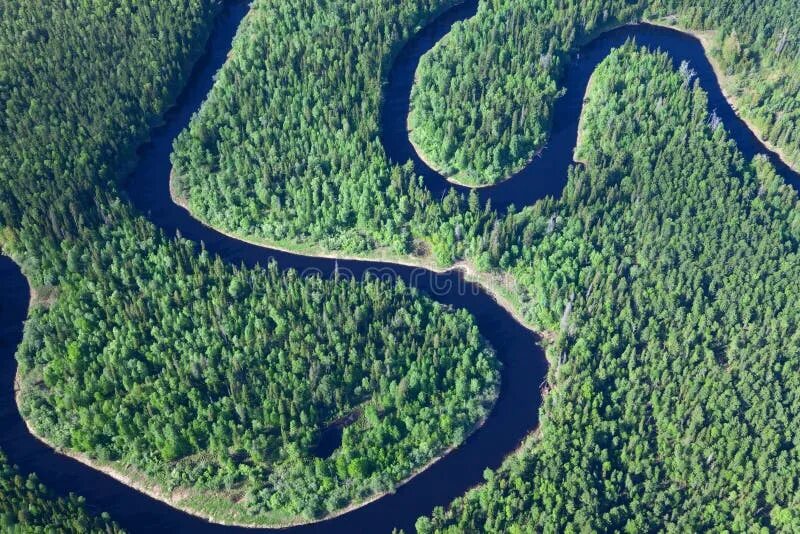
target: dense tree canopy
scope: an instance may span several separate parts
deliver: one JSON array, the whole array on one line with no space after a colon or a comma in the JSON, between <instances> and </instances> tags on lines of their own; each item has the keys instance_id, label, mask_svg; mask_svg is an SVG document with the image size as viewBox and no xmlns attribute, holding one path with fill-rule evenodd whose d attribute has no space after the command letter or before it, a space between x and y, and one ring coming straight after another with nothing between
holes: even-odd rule
<instances>
[{"instance_id":1,"label":"dense tree canopy","mask_svg":"<svg viewBox=\"0 0 800 534\"><path fill-rule=\"evenodd\" d=\"M137 140L144 136L148 124L164 107L205 37L216 6L211 2L162 2L68 3L39 0L27 2L0 1L0 194L0 250L14 256L36 288L55 284L64 265L59 242L67 236L82 211L92 213L91 201L93 186L108 183L129 161ZM52 499L34 476L25 479L3 460L0 464L0 495L3 531L115 531L107 519L93 519L84 511L77 497ZM158 46L152 40L154 26L157 30Z\"/></svg>"},{"instance_id":2,"label":"dense tree canopy","mask_svg":"<svg viewBox=\"0 0 800 534\"><path fill-rule=\"evenodd\" d=\"M211 224L244 235L266 238L273 242L324 244L330 248L359 253L384 244L401 253L411 248L409 221L414 218L417 226L431 223L424 210L430 203L428 191L418 185L409 168L390 167L378 138L378 114L382 84L392 54L414 30L453 0L359 0L355 2L340 0L257 0L210 96L187 131L176 142L174 158L178 194L186 196L192 213Z\"/></svg>"},{"instance_id":3,"label":"dense tree canopy","mask_svg":"<svg viewBox=\"0 0 800 534\"><path fill-rule=\"evenodd\" d=\"M573 170L562 201L545 200L507 216L451 193L436 205L420 195L418 203L395 199L392 222L406 227L413 238L431 241L443 264L463 257L480 270L513 275L509 289L521 313L540 328L557 332L558 341L551 354L553 392L545 404L541 435L479 490L419 525L504 532L515 528L558 531L581 528L645 530L662 524L690 530L723 525L783 527L793 525L798 465L794 442L797 395L794 377L798 343L790 285L797 276L797 202L764 161L745 162L707 113L705 95L672 70L667 58L627 49L611 58L596 76L598 84L585 117L584 143L579 155L589 166ZM482 6L477 18L461 25L430 55L431 83L448 96L431 102L431 110L469 121L490 112L499 124L523 124L514 114L539 106L546 120L528 132L546 132L548 101L522 88L533 88L555 98L557 77L573 46L606 26L643 15L647 6L629 2L603 9L593 4L563 4L560 16L523 15L499 2ZM241 158L235 166L216 167L226 159L212 156L195 175L208 193L215 186L229 191L234 205L253 210L253 224L238 228L240 218L199 211L201 217L236 231L273 240L340 246L324 229L382 228L357 217L343 226L330 226L310 208L303 213L323 228L276 235L266 227L286 219L280 202L258 205L235 189L244 182L215 182L221 175L258 177L265 168ZM278 131L283 123L257 112L233 119L234 105L226 112L202 114L178 145L175 162L182 177L197 168L192 152L206 145L206 155L238 150L225 136L205 145L198 143L195 127L233 136L217 124L267 117L260 128L239 127L242 139L258 139L262 130ZM225 69L217 90L263 110L277 91L269 74L261 73L260 101L238 85L265 67L241 53ZM505 72L497 66L528 68L522 82L496 83L492 77L477 91L478 64L487 72ZM330 172L332 213L348 202L341 173ZM511 143L511 135L477 135L476 147L461 152L477 159L481 140L492 140L491 149ZM314 150L316 142L293 126L283 136ZM253 30L247 44L279 42L287 37ZM508 169L529 156L535 141L517 158L499 157ZM493 8L497 11L498 28L480 26ZM653 15L671 13L677 6L661 4L646 12ZM539 20L559 23L541 30L522 23ZM383 159L383 177L399 174ZM190 200L198 184L182 181ZM526 54L501 44L527 45ZM425 217L417 224L414 210L424 208ZM453 147L469 146L470 140L457 139ZM465 53L475 64L456 63ZM467 34L468 25L486 30ZM375 192L380 206L388 196ZM766 473L761 465L781 465Z\"/></svg>"},{"instance_id":4,"label":"dense tree canopy","mask_svg":"<svg viewBox=\"0 0 800 534\"><path fill-rule=\"evenodd\" d=\"M129 168L136 146L172 100L201 48L219 4L209 1L64 3L3 1L0 28L0 245L22 265L36 292L19 355L22 413L49 442L119 468L168 489L190 487L195 500L184 505L226 511L225 519L270 522L316 517L392 487L448 448L461 442L486 414L498 391L498 366L468 313L441 306L402 284L368 281L306 279L272 265L250 269L232 267L186 240L167 238L120 199L116 178ZM326 425L345 417L355 421L344 430L343 443L329 458L314 459L313 449ZM425 11L422 6L407 12L409 20L419 20Z\"/></svg>"},{"instance_id":5,"label":"dense tree canopy","mask_svg":"<svg viewBox=\"0 0 800 534\"><path fill-rule=\"evenodd\" d=\"M104 244L89 255L71 247L65 254L79 269L73 278L61 280L55 305L34 310L19 356L21 374L29 379L22 411L35 427L57 444L107 460L123 460L170 486L246 491L249 514L274 510L314 517L374 492L389 489L445 448L458 444L487 411L497 391L498 372L467 312L454 313L402 286L376 282L304 280L293 273L282 275L274 264L267 269L235 270L184 242L178 246L147 235L147 227L131 232L103 227L93 239ZM313 448L326 424L355 413L357 422L345 429L342 447L328 459L313 459Z\"/></svg>"},{"instance_id":6,"label":"dense tree canopy","mask_svg":"<svg viewBox=\"0 0 800 534\"><path fill-rule=\"evenodd\" d=\"M91 516L85 509L82 498L72 495L66 498L55 498L37 479L35 475L23 477L14 466L9 465L4 455L0 451L0 531L12 533L45 532L84 533L116 533L122 531L104 514L99 517Z\"/></svg>"},{"instance_id":7,"label":"dense tree canopy","mask_svg":"<svg viewBox=\"0 0 800 534\"><path fill-rule=\"evenodd\" d=\"M742 2L738 0L646 0L601 2L530 0L483 0L477 16L460 24L419 63L418 80L412 93L411 138L430 163L467 184L492 184L520 168L546 142L554 99L558 97L562 66L576 47L606 27L643 18L677 14L677 22L686 29L714 29L710 53L730 77L722 83L734 95L745 117L754 123L765 138L784 150L788 160L800 165L800 101L797 96L800 85L800 4L790 0L773 0L765 2Z\"/></svg>"},{"instance_id":8,"label":"dense tree canopy","mask_svg":"<svg viewBox=\"0 0 800 534\"><path fill-rule=\"evenodd\" d=\"M662 0L665 5L658 8L659 13L678 13L677 22L681 27L713 31L711 54L728 78L722 84L735 98L741 114L758 128L759 133L782 152L784 158L796 168L800 168L800 48L800 3L790 0L772 0L760 2L740 2L733 0Z\"/></svg>"},{"instance_id":9,"label":"dense tree canopy","mask_svg":"<svg viewBox=\"0 0 800 534\"><path fill-rule=\"evenodd\" d=\"M395 255L431 253L439 264L450 265L476 243L488 240L494 245L482 258L498 262L505 252L499 245L507 229L497 229L497 212L453 193L435 201L409 165L391 165L379 141L379 107L383 77L392 55L415 28L452 2L395 1L389 2L329 0L312 8L303 1L256 0L209 97L187 129L176 141L173 157L176 193L202 221L235 234L305 251L322 249L358 253L387 250Z\"/></svg>"},{"instance_id":10,"label":"dense tree canopy","mask_svg":"<svg viewBox=\"0 0 800 534\"><path fill-rule=\"evenodd\" d=\"M175 95L208 34L211 20L220 6L214 0L146 2L127 0L115 2L64 2L44 0L25 2L3 0L0 4L3 15L0 19L0 111L0 238L5 251L14 253L36 286L53 283L64 270L59 241L69 239L83 220L88 222L97 217L99 190L109 185L131 165L135 149Z\"/></svg>"},{"instance_id":11,"label":"dense tree canopy","mask_svg":"<svg viewBox=\"0 0 800 534\"><path fill-rule=\"evenodd\" d=\"M672 69L667 57L627 47L611 56L596 73L578 155L587 165L572 169L564 196L504 214L454 193L433 200L409 167L390 166L377 137L381 83L392 54L408 35L450 1L257 0L209 99L175 147L176 187L199 218L232 232L287 244L359 252L387 246L399 255L427 245L443 265L465 259L481 272L501 275L520 313L538 328L556 333L541 432L480 488L419 524L420 530L604 530L798 528L798 327L797 290L800 223L796 198L764 160L745 161L707 111L705 94ZM129 167L136 147L176 94L219 6L215 1L0 2L0 246L20 263L38 292L19 355L23 414L46 439L170 488L192 486L200 495L185 506L227 508L229 519L267 522L318 516L388 488L466 435L485 414L497 391L497 365L468 314L444 308L409 288L373 281L303 279L274 267L234 268L183 239L164 236L120 198L115 179ZM639 2L567 3L530 13L536 2L488 1L474 20L460 26L424 63L414 101L442 121L411 117L421 145L452 134L448 165L479 180L496 180L528 158L546 136L560 69L574 44L609 24L641 14ZM695 11L670 0L650 5L650 15L678 12L681 25L719 28L716 55L742 89L743 112L759 120L771 140L790 149L797 144L792 4L775 0L736 11L730 1ZM332 457L317 458L311 453L324 428L342 418L355 420ZM3 501L16 502L17 477L0 477ZM490 79L478 91L473 63Z\"/></svg>"},{"instance_id":12,"label":"dense tree canopy","mask_svg":"<svg viewBox=\"0 0 800 534\"><path fill-rule=\"evenodd\" d=\"M449 35L421 59L413 92L409 122L412 140L422 154L446 175L453 175L460 182L473 185L493 184L521 168L545 142L550 128L552 107L560 92L558 84L569 49L598 31L637 14L641 3L619 0L604 2L529 0L491 0L481 2L476 16L455 26Z\"/></svg>"},{"instance_id":13,"label":"dense tree canopy","mask_svg":"<svg viewBox=\"0 0 800 534\"><path fill-rule=\"evenodd\" d=\"M670 57L627 46L612 53L595 72L583 119L582 143L577 154L587 166L573 168L563 198L552 207L553 225L511 264L521 289L531 296L524 309L534 322L559 334L551 353L550 383L554 386L543 405L540 434L501 471L487 474L487 483L452 506L418 522L419 530L519 532L746 530L755 526L788 531L799 528L800 448L797 441L800 404L800 332L796 281L800 275L800 211L796 191L783 183L766 160L744 161L723 128L709 116L705 92L671 67ZM523 212L517 218L516 240L542 225L543 217Z\"/></svg>"}]
</instances>

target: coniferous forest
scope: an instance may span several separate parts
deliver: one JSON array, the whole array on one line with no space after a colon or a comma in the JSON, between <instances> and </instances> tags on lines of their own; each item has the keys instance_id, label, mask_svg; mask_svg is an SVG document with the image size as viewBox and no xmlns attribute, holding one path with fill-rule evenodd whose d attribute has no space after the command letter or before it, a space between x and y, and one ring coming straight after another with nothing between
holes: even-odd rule
<instances>
[{"instance_id":1,"label":"coniferous forest","mask_svg":"<svg viewBox=\"0 0 800 534\"><path fill-rule=\"evenodd\" d=\"M549 371L538 431L480 486L416 523L420 532L800 530L800 310L798 306L800 215L796 193L762 156L747 161L712 112L688 65L677 70L666 54L630 43L612 53L596 70L582 115L579 147L562 196L503 211L454 190L434 199L410 165L391 164L381 144L379 114L383 84L394 55L411 35L454 0L255 0L209 97L174 145L174 192L197 218L228 233L307 252L380 254L449 267L459 261L508 300L517 317L546 336ZM189 494L180 506L232 521L274 525L320 518L395 487L466 436L488 415L501 386L498 362L468 311L449 308L401 282L305 277L271 263L253 268L228 264L198 243L163 233L130 204L121 183L136 161L136 150L173 102L202 50L221 5L217 0L0 1L0 248L20 265L34 292L19 352L20 412L46 442L131 475L138 483ZM689 30L708 31L709 50L743 116L793 164L800 158L797 4L786 0L751 3L697 0L609 1L484 0L474 18L460 24L422 60L412 94L411 139L435 166L462 182L483 186L507 178L547 142L564 68L579 45L604 29L640 18L667 20ZM112 517L87 513L79 497L58 498L11 466L0 453L0 524L11 529L116 532ZM313 453L326 428L351 420L335 453L321 458Z\"/></svg>"},{"instance_id":2,"label":"coniferous forest","mask_svg":"<svg viewBox=\"0 0 800 534\"><path fill-rule=\"evenodd\" d=\"M46 487L39 483L35 475L24 477L13 466L9 465L4 455L0 451L0 529L4 532L70 532L115 533L122 531L104 514L98 517L88 514L84 508L82 498L72 495L66 498L58 498L49 493Z\"/></svg>"},{"instance_id":3,"label":"coniferous forest","mask_svg":"<svg viewBox=\"0 0 800 534\"><path fill-rule=\"evenodd\" d=\"M586 166L574 167L563 197L552 207L557 223L513 268L520 284L532 297L526 309L535 322L559 331L559 341L551 350L550 382L554 387L543 404L540 436L497 473L487 473L487 484L416 524L419 532L628 531L797 530L800 471L797 442L798 431L800 344L798 299L800 216L796 191L784 184L765 160L744 161L721 126L708 113L705 95L686 74L674 70L667 56L629 45L615 52L597 69L582 120L583 130L577 156ZM516 221L523 235L534 222L520 215Z\"/></svg>"},{"instance_id":4,"label":"coniferous forest","mask_svg":"<svg viewBox=\"0 0 800 534\"><path fill-rule=\"evenodd\" d=\"M536 151L546 145L553 103L557 97L564 68L574 48L602 30L642 18L657 20L667 16L678 26L692 30L712 30L708 36L711 57L720 65L724 88L735 97L742 113L759 129L765 139L781 149L789 162L800 166L800 135L797 131L800 60L800 3L778 0L764 2L671 0L585 2L577 1L551 2L543 0L493 0L481 2L477 16L460 24L421 61L409 119L412 140L426 157L447 175L455 175L460 182L474 185L493 184L519 169Z\"/></svg>"},{"instance_id":5,"label":"coniferous forest","mask_svg":"<svg viewBox=\"0 0 800 534\"><path fill-rule=\"evenodd\" d=\"M412 140L420 152L445 174L469 185L486 185L502 180L521 168L546 142L551 123L553 102L561 93L559 84L569 52L578 44L619 21L635 18L641 10L642 1L617 0L602 2L527 0L495 0L480 3L478 15L457 25L453 31L421 60L412 96L412 110L408 118Z\"/></svg>"},{"instance_id":6,"label":"coniferous forest","mask_svg":"<svg viewBox=\"0 0 800 534\"><path fill-rule=\"evenodd\" d=\"M499 388L497 364L466 311L453 312L401 284L371 281L305 279L271 265L255 269L235 268L204 252L201 246L163 235L121 199L116 182L148 128L165 109L200 49L217 8L217 3L75 4L70 7L44 2L3 4L2 37L3 58L2 189L2 249L20 262L35 291L18 360L22 388L20 409L37 433L56 446L83 453L101 463L113 462L163 488L190 487L202 503L228 502L230 493L238 493L231 517L267 523L318 517L378 492L389 490L444 450L459 443L486 414ZM342 446L330 458L314 458L313 449L327 425L346 416L357 420L344 431Z\"/></svg>"},{"instance_id":7,"label":"coniferous forest","mask_svg":"<svg viewBox=\"0 0 800 534\"><path fill-rule=\"evenodd\" d=\"M233 52L196 119L174 144L175 186L178 195L186 198L192 212L210 224L237 233L283 243L324 244L328 249L361 252L382 246L403 254L412 248L412 232L435 226L435 208L427 190L419 185L410 168L390 167L378 138L381 86L393 54L412 31L454 0L359 0L355 2L295 0L284 2L257 0L233 48Z\"/></svg>"}]
</instances>

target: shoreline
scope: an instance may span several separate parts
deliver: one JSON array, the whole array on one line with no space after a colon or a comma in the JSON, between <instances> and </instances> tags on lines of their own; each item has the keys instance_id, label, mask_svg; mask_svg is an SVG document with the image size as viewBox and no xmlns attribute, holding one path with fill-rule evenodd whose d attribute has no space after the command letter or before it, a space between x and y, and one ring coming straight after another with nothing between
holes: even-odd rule
<instances>
[{"instance_id":1,"label":"shoreline","mask_svg":"<svg viewBox=\"0 0 800 534\"><path fill-rule=\"evenodd\" d=\"M199 218L190 210L187 199L176 194L174 186L175 175L174 168L170 174L170 194L174 203L186 211L191 218L208 228L228 237L268 250L272 250L310 258L318 258L369 263L395 264L408 267L425 269L438 274L443 274L453 271L460 271L468 282L476 283L518 322L522 326L541 338L550 337L552 333L539 330L521 314L511 302L501 292L502 283L492 278L499 278L499 274L478 271L471 262L464 260L458 261L449 266L440 266L434 263L430 256L400 256L373 254L346 254L328 250L317 245L306 249L299 247L294 248L289 244L274 243L267 240L234 233L226 229L216 227Z\"/></svg>"},{"instance_id":2,"label":"shoreline","mask_svg":"<svg viewBox=\"0 0 800 534\"><path fill-rule=\"evenodd\" d=\"M589 77L581 104L582 108L578 123L575 147L573 147L573 162L587 167L587 162L578 158L577 154L581 145L583 140L584 130L585 107L589 100L590 92L593 87L597 70L596 68Z\"/></svg>"},{"instance_id":3,"label":"shoreline","mask_svg":"<svg viewBox=\"0 0 800 534\"><path fill-rule=\"evenodd\" d=\"M193 488L177 487L167 494L161 486L142 473L127 474L112 462L104 462L93 458L84 453L58 447L35 430L27 418L21 417L29 434L58 454L72 459L90 468L103 473L119 482L175 509L213 524L241 527L251 529L284 529L323 523L364 507L386 496L394 493L413 479L447 456L484 426L496 404L500 390L499 388L486 414L471 427L460 444L447 447L423 465L415 469L392 488L373 494L358 502L354 502L343 508L320 517L308 520L298 519L285 522L265 523L247 523L222 519L192 507L181 505L190 496L194 495L223 498L211 491L203 492ZM24 381L17 364L14 381L14 396L18 411L24 391ZM538 431L538 427L530 435Z\"/></svg>"},{"instance_id":4,"label":"shoreline","mask_svg":"<svg viewBox=\"0 0 800 534\"><path fill-rule=\"evenodd\" d=\"M413 112L413 107L409 101L409 109L406 119L406 128L409 142L418 158L430 169L441 176L450 184L476 190L490 188L498 185L514 178L537 158L542 154L546 147L546 143L540 147L536 148L532 155L525 160L520 166L516 167L501 179L491 183L475 184L468 183L459 179L463 173L458 173L451 175L446 174L437 164L436 165L414 140L412 134L414 130L411 126L410 119ZM416 73L414 83L416 85L418 78ZM439 42L434 47L439 46Z\"/></svg>"},{"instance_id":5,"label":"shoreline","mask_svg":"<svg viewBox=\"0 0 800 534\"><path fill-rule=\"evenodd\" d=\"M699 41L711 66L723 96L736 115L757 139L780 159L782 163L795 172L800 173L800 164L791 163L785 151L767 139L762 133L761 128L752 123L741 111L732 90L732 78L725 73L711 53L712 47L711 40L715 34L715 30L698 30L686 28L678 24L673 15L654 19L643 19L642 22L656 26L674 30L690 36Z\"/></svg>"},{"instance_id":6,"label":"shoreline","mask_svg":"<svg viewBox=\"0 0 800 534\"><path fill-rule=\"evenodd\" d=\"M546 145L537 148L531 156L523 163L518 167L516 167L507 175L501 179L492 183L478 184L473 184L462 181L458 178L464 173L457 173L453 175L447 175L439 166L432 162L424 152L414 141L411 135L413 130L410 126L409 121L411 110L407 118L407 129L409 142L419 159L433 171L441 175L450 184L475 190L491 188L509 180L516 178L519 173L523 170L542 154L546 147Z\"/></svg>"}]
</instances>

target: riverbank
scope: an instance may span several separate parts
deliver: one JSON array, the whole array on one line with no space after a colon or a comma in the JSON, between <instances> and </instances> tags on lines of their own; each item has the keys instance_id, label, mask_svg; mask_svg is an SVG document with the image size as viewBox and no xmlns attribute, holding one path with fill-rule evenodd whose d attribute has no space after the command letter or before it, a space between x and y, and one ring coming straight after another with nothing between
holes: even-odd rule
<instances>
[{"instance_id":1,"label":"riverbank","mask_svg":"<svg viewBox=\"0 0 800 534\"><path fill-rule=\"evenodd\" d=\"M587 161L582 159L579 154L583 139L584 133L584 126L585 114L581 112L578 124L577 131L576 142L573 151L573 161L582 165L587 165ZM594 75L595 77L596 69L590 77L586 85L582 101L582 106L584 106L588 103L595 80Z\"/></svg>"},{"instance_id":2,"label":"riverbank","mask_svg":"<svg viewBox=\"0 0 800 534\"><path fill-rule=\"evenodd\" d=\"M719 84L722 94L729 105L734 112L750 131L764 146L777 155L784 164L795 172L800 172L800 164L794 164L783 149L766 139L761 128L756 125L746 114L742 112L735 96L738 88L734 78L726 74L712 52L713 48L713 40L717 37L717 32L713 30L695 30L678 25L675 15L656 19L648 19L643 21L649 24L679 31L698 40L705 52L706 57L713 70Z\"/></svg>"},{"instance_id":3,"label":"riverbank","mask_svg":"<svg viewBox=\"0 0 800 534\"><path fill-rule=\"evenodd\" d=\"M129 466L122 468L111 462L106 462L90 457L83 453L61 448L37 431L26 417L22 418L29 433L35 438L58 454L72 459L104 474L150 497L203 520L218 523L224 525L233 524L196 509L184 506L183 502L195 491L183 488L167 492L158 484ZM22 404L22 398L26 392L24 378L17 369L15 380L17 387L15 391L15 399L19 410ZM236 523L237 526L256 527L269 525L249 525L242 523ZM274 527L290 526L275 523Z\"/></svg>"},{"instance_id":4,"label":"riverbank","mask_svg":"<svg viewBox=\"0 0 800 534\"><path fill-rule=\"evenodd\" d=\"M226 497L224 493L197 490L192 488L180 487L167 491L156 481L130 466L119 466L117 462L103 461L79 452L61 448L56 445L46 437L37 432L28 419L22 418L29 434L58 454L72 459L84 465L100 472L152 498L193 516L212 523L248 528L269 528L280 529L318 524L344 515L366 506L396 491L454 451L461 443L445 448L423 465L414 470L391 489L376 493L329 514L313 519L295 517L289 520L280 512L272 512L260 515L239 514L231 508L238 502ZM26 392L26 381L17 368L14 380L14 396L17 407L21 414L22 399ZM482 418L477 421L465 434L463 442L484 426L490 415L499 396L499 389L494 392L493 401ZM223 514L208 512L209 508L224 510Z\"/></svg>"},{"instance_id":5,"label":"riverbank","mask_svg":"<svg viewBox=\"0 0 800 534\"><path fill-rule=\"evenodd\" d=\"M478 270L472 262L463 260L448 266L438 265L431 255L419 256L401 255L382 249L362 254L347 254L326 249L318 245L303 245L287 242L276 242L261 238L239 234L212 225L195 215L189 207L188 199L176 193L175 180L174 170L170 174L169 192L174 203L184 209L190 217L205 227L231 238L263 248L311 258L322 258L343 261L352 261L400 265L408 267L424 269L440 275L452 271L461 271L466 281L475 282L494 299L496 303L511 315L518 323L538 336L552 338L552 333L541 331L530 321L526 319L515 302L519 302L507 288L509 281L499 273L489 273Z\"/></svg>"},{"instance_id":6,"label":"riverbank","mask_svg":"<svg viewBox=\"0 0 800 534\"><path fill-rule=\"evenodd\" d=\"M491 183L480 184L471 182L464 181L462 177L465 173L458 173L451 175L446 173L426 155L424 151L415 143L411 134L413 130L409 122L408 126L409 142L419 159L432 170L440 175L448 182L457 186L473 189L487 189L509 180L515 178L517 174L533 162L533 160L540 156L544 150L545 146L539 148L524 162L518 166L513 168L509 173L499 180Z\"/></svg>"}]
</instances>

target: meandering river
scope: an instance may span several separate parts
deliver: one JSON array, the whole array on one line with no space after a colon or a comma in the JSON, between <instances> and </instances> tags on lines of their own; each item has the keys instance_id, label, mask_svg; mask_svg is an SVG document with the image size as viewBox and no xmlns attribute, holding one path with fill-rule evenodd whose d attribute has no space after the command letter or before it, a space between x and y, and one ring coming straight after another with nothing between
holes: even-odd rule
<instances>
[{"instance_id":1,"label":"meandering river","mask_svg":"<svg viewBox=\"0 0 800 534\"><path fill-rule=\"evenodd\" d=\"M541 397L540 388L548 366L535 334L524 327L477 285L466 282L457 270L440 274L404 266L366 261L339 260L338 269L360 277L369 271L400 277L444 303L469 310L503 362L501 394L488 420L465 443L394 492L346 514L321 523L290 528L291 532L389 532L396 527L412 531L416 517L430 513L434 506L445 505L481 481L484 468L496 468L537 425ZM35 472L50 489L63 494L73 492L85 496L89 509L109 512L122 526L133 532L219 532L223 530L252 530L209 523L171 507L47 447L28 432L14 400L15 352L22 336L22 324L28 313L29 288L17 266L6 257L0 257L0 278L3 290L0 314L0 448L24 473ZM547 195L558 196L564 187L577 136L577 129L586 85L597 64L615 47L634 37L639 44L668 51L675 62L690 61L709 97L709 103L746 157L765 152L786 182L800 188L800 177L764 146L735 113L726 100L699 41L678 31L647 25L626 26L603 34L582 48L578 57L568 67L565 80L566 95L558 100L553 115L554 125L545 151L511 179L478 192L500 210L513 203L519 208ZM133 204L170 236L179 231L185 238L204 243L206 249L234 263L251 266L274 259L282 267L331 276L337 267L336 260L297 255L249 244L205 227L172 201L168 189L172 140L183 130L212 87L215 74L225 60L233 37L248 8L245 3L233 2L218 17L205 54L196 65L175 106L166 114L164 125L153 130L151 141L139 150L140 160L125 189ZM382 140L390 160L401 163L411 159L436 197L453 186L421 161L408 140L406 123L412 80L420 57L448 32L454 22L475 15L478 0L469 0L438 17L413 37L399 53L388 76L382 112Z\"/></svg>"}]
</instances>

